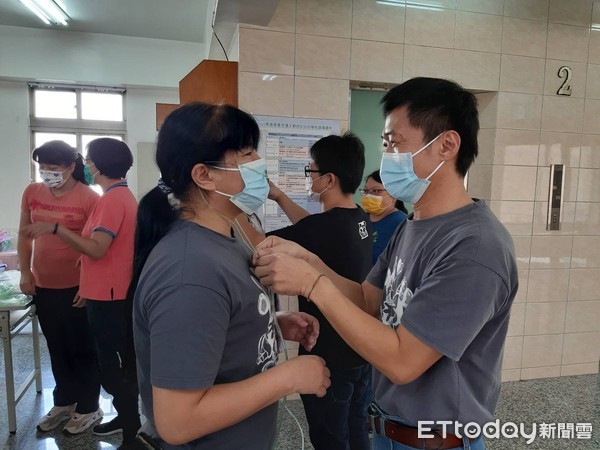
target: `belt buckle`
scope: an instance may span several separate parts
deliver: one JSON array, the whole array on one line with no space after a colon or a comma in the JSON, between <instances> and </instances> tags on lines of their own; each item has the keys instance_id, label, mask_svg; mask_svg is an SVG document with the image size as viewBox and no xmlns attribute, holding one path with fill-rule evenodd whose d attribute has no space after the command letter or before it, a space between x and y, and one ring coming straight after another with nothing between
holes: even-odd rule
<instances>
[{"instance_id":1,"label":"belt buckle","mask_svg":"<svg viewBox=\"0 0 600 450\"><path fill-rule=\"evenodd\" d=\"M370 429L373 434L381 434L377 432L375 424L375 421L380 419L381 416L380 415L376 415L369 412L368 417L369 415L369 423Z\"/></svg>"}]
</instances>

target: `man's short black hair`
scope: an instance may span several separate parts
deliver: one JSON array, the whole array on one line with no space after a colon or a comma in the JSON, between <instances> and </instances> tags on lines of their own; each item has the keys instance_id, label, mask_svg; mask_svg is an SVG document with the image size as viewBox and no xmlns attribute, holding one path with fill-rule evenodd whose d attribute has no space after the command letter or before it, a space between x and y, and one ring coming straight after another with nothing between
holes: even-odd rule
<instances>
[{"instance_id":1,"label":"man's short black hair","mask_svg":"<svg viewBox=\"0 0 600 450\"><path fill-rule=\"evenodd\" d=\"M310 154L321 174L332 173L337 176L340 181L340 186L343 193L350 194L354 194L358 188L361 182L365 164L364 146L360 139L350 132L346 132L340 136L336 135L332 135L322 138L313 144L310 150Z\"/></svg>"},{"instance_id":2,"label":"man's short black hair","mask_svg":"<svg viewBox=\"0 0 600 450\"><path fill-rule=\"evenodd\" d=\"M479 129L477 102L475 96L456 83L452 81L442 79L418 77L409 80L393 88L384 95L382 102L385 116L389 115L393 110L404 106L408 107L408 117L410 125L423 131L425 142L433 139L444 131L453 130L457 132L461 139L461 143L456 162L456 171L464 177L478 154L478 147L477 136Z\"/></svg>"},{"instance_id":3,"label":"man's short black hair","mask_svg":"<svg viewBox=\"0 0 600 450\"><path fill-rule=\"evenodd\" d=\"M98 138L91 141L87 147L87 157L92 160L96 167L102 175L112 179L124 179L128 171L133 164L133 157L128 145L119 140L112 138Z\"/></svg>"}]
</instances>

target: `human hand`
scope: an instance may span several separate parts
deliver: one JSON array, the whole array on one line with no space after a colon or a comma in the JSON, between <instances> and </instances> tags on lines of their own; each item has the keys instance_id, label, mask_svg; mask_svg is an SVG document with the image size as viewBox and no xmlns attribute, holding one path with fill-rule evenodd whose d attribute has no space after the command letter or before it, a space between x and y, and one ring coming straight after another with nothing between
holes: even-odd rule
<instances>
[{"instance_id":1,"label":"human hand","mask_svg":"<svg viewBox=\"0 0 600 450\"><path fill-rule=\"evenodd\" d=\"M269 199L277 202L278 199L282 192L269 178L268 180L269 186L269 190L268 197Z\"/></svg>"},{"instance_id":2,"label":"human hand","mask_svg":"<svg viewBox=\"0 0 600 450\"><path fill-rule=\"evenodd\" d=\"M319 323L316 318L303 312L277 312L277 319L284 339L300 343L307 351L311 351L317 341L319 333Z\"/></svg>"},{"instance_id":3,"label":"human hand","mask_svg":"<svg viewBox=\"0 0 600 450\"><path fill-rule=\"evenodd\" d=\"M287 379L292 381L293 392L304 394L313 394L319 397L323 397L326 393L327 388L331 385L330 376L330 371L325 364L325 360L320 357L312 355L303 355L291 359L281 364L281 368L290 372L287 375Z\"/></svg>"},{"instance_id":4,"label":"human hand","mask_svg":"<svg viewBox=\"0 0 600 450\"><path fill-rule=\"evenodd\" d=\"M80 296L79 291L78 291L74 298L72 305L72 307L78 308L82 308L86 306L86 299Z\"/></svg>"},{"instance_id":5,"label":"human hand","mask_svg":"<svg viewBox=\"0 0 600 450\"><path fill-rule=\"evenodd\" d=\"M21 227L20 234L30 239L34 239L40 236L53 233L55 228L56 224L52 223L40 222L31 224Z\"/></svg>"},{"instance_id":6,"label":"human hand","mask_svg":"<svg viewBox=\"0 0 600 450\"><path fill-rule=\"evenodd\" d=\"M36 281L34 275L29 271L21 271L20 278L20 289L23 294L28 295L36 295Z\"/></svg>"},{"instance_id":7,"label":"human hand","mask_svg":"<svg viewBox=\"0 0 600 450\"><path fill-rule=\"evenodd\" d=\"M253 264L258 257L278 253L284 253L297 258L300 258L306 261L310 261L314 255L303 247L296 243L276 236L270 236L256 246L256 253L253 259Z\"/></svg>"},{"instance_id":8,"label":"human hand","mask_svg":"<svg viewBox=\"0 0 600 450\"><path fill-rule=\"evenodd\" d=\"M270 286L273 291L280 294L289 295L299 295L307 297L315 282L320 273L312 266L304 260L285 253L275 253L262 255L261 257L259 252L253 259L255 266L254 272L264 286Z\"/></svg>"}]
</instances>

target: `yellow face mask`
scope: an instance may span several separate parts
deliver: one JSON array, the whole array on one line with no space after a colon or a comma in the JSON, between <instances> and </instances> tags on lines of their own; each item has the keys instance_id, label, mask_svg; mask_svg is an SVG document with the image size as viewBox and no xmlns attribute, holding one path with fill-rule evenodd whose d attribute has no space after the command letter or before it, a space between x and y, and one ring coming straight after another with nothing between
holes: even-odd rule
<instances>
[{"instance_id":1,"label":"yellow face mask","mask_svg":"<svg viewBox=\"0 0 600 450\"><path fill-rule=\"evenodd\" d=\"M385 211L386 208L383 205L383 197L369 194L366 194L361 199L361 203L365 211L370 214L378 215Z\"/></svg>"}]
</instances>

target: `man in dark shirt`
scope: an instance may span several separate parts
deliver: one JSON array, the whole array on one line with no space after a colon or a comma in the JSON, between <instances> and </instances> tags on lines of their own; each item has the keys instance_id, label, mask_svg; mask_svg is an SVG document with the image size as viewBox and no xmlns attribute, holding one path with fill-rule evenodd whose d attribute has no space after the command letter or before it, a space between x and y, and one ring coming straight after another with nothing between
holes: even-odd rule
<instances>
[{"instance_id":1,"label":"man in dark shirt","mask_svg":"<svg viewBox=\"0 0 600 450\"><path fill-rule=\"evenodd\" d=\"M372 238L368 215L356 205L352 197L361 183L365 164L363 143L349 132L341 136L332 135L319 140L310 149L311 163L304 169L310 196L322 204L323 213L311 215L294 203L277 187L272 186L270 198L276 201L290 219L293 225L267 233L293 241L315 254L340 275L360 283L364 280L370 269ZM323 399L313 395L301 395L307 417L311 442L316 450L369 450L367 409L371 399L371 366L345 343L316 306L300 296L299 309L318 318L320 325L320 333L316 344L311 353L323 357L331 371L331 385ZM301 347L300 355L307 352Z\"/></svg>"}]
</instances>

